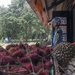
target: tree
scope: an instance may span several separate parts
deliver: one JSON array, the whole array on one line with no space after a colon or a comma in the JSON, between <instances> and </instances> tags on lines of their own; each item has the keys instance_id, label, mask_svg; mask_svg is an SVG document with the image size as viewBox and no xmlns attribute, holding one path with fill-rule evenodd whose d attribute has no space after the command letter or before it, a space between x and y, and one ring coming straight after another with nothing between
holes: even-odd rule
<instances>
[{"instance_id":1,"label":"tree","mask_svg":"<svg viewBox=\"0 0 75 75\"><path fill-rule=\"evenodd\" d=\"M25 38L26 40L29 39L31 39L34 35L34 38L38 38L38 35L43 33L46 34L47 34L48 29L45 29L47 28L43 25L42 24L36 15L26 1L27 0L12 0L11 5L9 5L9 8L4 7L0 7L0 11L1 9L0 14L0 26L1 32L0 37L4 36L5 37L10 37L11 36L13 38L19 38L21 36ZM46 38L46 36L43 37Z\"/></svg>"}]
</instances>

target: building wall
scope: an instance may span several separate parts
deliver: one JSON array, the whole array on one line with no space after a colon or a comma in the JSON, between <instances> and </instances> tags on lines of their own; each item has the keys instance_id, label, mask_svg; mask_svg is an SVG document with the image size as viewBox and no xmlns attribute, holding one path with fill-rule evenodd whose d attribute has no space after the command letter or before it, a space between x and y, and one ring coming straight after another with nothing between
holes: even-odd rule
<instances>
[{"instance_id":1,"label":"building wall","mask_svg":"<svg viewBox=\"0 0 75 75\"><path fill-rule=\"evenodd\" d=\"M75 8L73 11L73 41L75 41Z\"/></svg>"}]
</instances>

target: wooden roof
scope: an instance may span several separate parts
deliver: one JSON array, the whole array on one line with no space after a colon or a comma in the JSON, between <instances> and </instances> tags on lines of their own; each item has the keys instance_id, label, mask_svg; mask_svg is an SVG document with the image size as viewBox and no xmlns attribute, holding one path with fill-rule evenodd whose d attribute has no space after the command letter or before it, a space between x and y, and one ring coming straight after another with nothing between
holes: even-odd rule
<instances>
[{"instance_id":1,"label":"wooden roof","mask_svg":"<svg viewBox=\"0 0 75 75\"><path fill-rule=\"evenodd\" d=\"M35 13L36 13L43 24L47 24L48 22L48 21L52 20L52 12L55 11L63 11L70 10L75 7L75 3L74 5L75 1L75 0L27 0L27 1Z\"/></svg>"}]
</instances>

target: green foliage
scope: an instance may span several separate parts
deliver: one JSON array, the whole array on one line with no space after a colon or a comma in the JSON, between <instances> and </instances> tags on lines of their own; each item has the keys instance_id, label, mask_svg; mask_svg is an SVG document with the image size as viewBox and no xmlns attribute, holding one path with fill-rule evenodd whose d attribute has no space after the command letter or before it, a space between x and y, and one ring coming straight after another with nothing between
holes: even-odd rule
<instances>
[{"instance_id":1,"label":"green foliage","mask_svg":"<svg viewBox=\"0 0 75 75\"><path fill-rule=\"evenodd\" d=\"M40 46L40 43L38 42L36 42L35 46L38 47Z\"/></svg>"},{"instance_id":2,"label":"green foliage","mask_svg":"<svg viewBox=\"0 0 75 75\"><path fill-rule=\"evenodd\" d=\"M27 40L28 39L36 38L37 39L39 34L40 35L43 33L46 35L42 38L46 38L48 36L46 34L50 31L43 25L42 25L40 21L36 15L26 1L27 0L12 0L11 5L9 5L9 8L4 7L0 7L0 30L1 34L0 32L0 38L3 37L11 37L15 39L16 38L20 38L20 36L21 36Z\"/></svg>"}]
</instances>

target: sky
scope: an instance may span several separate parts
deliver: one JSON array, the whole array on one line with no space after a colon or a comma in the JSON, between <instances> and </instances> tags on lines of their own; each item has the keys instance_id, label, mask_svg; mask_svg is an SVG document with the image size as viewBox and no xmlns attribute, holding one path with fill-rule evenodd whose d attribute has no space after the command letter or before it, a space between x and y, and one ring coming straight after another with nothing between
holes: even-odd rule
<instances>
[{"instance_id":1,"label":"sky","mask_svg":"<svg viewBox=\"0 0 75 75\"><path fill-rule=\"evenodd\" d=\"M9 4L11 4L11 0L0 0L0 6L8 7Z\"/></svg>"}]
</instances>

